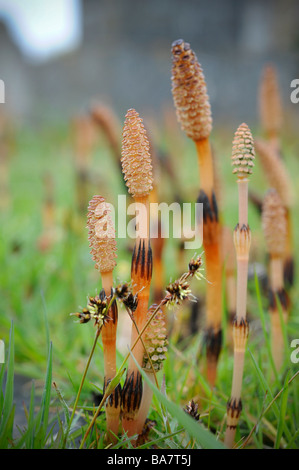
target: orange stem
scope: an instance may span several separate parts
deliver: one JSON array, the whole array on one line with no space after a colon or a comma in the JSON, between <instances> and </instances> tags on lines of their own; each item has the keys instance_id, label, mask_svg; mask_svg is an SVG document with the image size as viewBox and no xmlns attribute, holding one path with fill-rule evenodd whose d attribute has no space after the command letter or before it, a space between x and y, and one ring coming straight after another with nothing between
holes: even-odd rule
<instances>
[{"instance_id":1,"label":"orange stem","mask_svg":"<svg viewBox=\"0 0 299 470\"><path fill-rule=\"evenodd\" d=\"M221 294L222 276L222 258L220 242L220 226L215 211L213 214L213 220L210 219L203 222L203 245L205 253L206 263L206 276L208 281L206 297L206 330L209 330L214 337L221 332L222 302ZM197 152L199 167L201 185L201 189L207 197L212 209L217 210L213 205L216 200L214 190L214 167L211 147L208 137L195 142ZM211 386L214 386L216 379L218 356L219 352L207 350L207 377Z\"/></svg>"},{"instance_id":2,"label":"orange stem","mask_svg":"<svg viewBox=\"0 0 299 470\"><path fill-rule=\"evenodd\" d=\"M206 193L208 197L211 197L214 187L214 169L212 156L212 152L210 142L208 138L204 138L195 142L196 147L200 171L201 186L202 190Z\"/></svg>"},{"instance_id":3,"label":"orange stem","mask_svg":"<svg viewBox=\"0 0 299 470\"><path fill-rule=\"evenodd\" d=\"M112 318L102 327L102 336L104 359L104 363L105 385L116 375L116 344L117 322L117 313L116 306L112 306L108 314ZM113 434L117 435L119 430L120 416L120 397L116 397L118 394L118 389L115 389L112 394L113 398L113 404L109 404L109 397L106 406L106 417L108 434L110 441L115 442L117 441ZM113 285L113 276L112 272L101 273L103 288L108 299L111 297L111 289Z\"/></svg>"}]
</instances>

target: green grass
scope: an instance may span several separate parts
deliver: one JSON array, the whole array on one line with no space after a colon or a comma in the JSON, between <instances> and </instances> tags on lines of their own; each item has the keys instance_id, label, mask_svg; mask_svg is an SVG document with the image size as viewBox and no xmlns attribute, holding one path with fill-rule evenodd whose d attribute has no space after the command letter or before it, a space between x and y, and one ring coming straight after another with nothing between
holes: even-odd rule
<instances>
[{"instance_id":1,"label":"green grass","mask_svg":"<svg viewBox=\"0 0 299 470\"><path fill-rule=\"evenodd\" d=\"M6 363L1 366L0 427L0 448L78 448L96 409L93 393L101 393L104 378L102 345L99 339L86 377L75 416L70 424L72 409L93 342L95 332L92 324L80 325L69 314L85 304L87 295L94 295L101 285L89 253L85 216L77 210L74 160L68 129L61 127L38 130L38 134L27 128L17 129L9 165L9 205L1 210L0 265L0 338L6 342ZM292 306L289 322L285 330L286 352L284 369L280 374L274 370L269 340L269 321L266 295L256 276L249 281L248 309L251 317L251 332L246 353L243 390L243 410L237 432L238 447L255 448L299 448L299 388L298 365L290 362L290 340L299 337L298 286L292 290ZM156 421L149 440L140 447L147 448L153 445L163 449L217 448L222 446L225 428L226 403L230 394L233 365L232 351L225 345L220 358L218 378L215 390L210 390L202 374L200 349L202 334L201 328L197 334L178 343L170 338L169 350L162 374L158 375L159 389L155 388L150 418ZM220 207L224 223L233 229L237 219L236 183L231 173L230 158L232 133L215 134L213 141L221 178L221 195ZM117 167L104 143L100 142L93 155L94 179L88 190L88 200L95 194L102 194L109 202L116 203L117 194L123 192L122 180ZM197 198L199 186L195 152L192 142L182 137L184 156L172 154L173 166L178 175L183 201L193 201ZM45 174L51 175L54 187L56 241L48 251L42 252L37 246L42 230L42 208L45 195L43 181ZM29 400L24 406L25 428L16 429L14 374L25 375L33 379ZM253 239L251 261L267 263L259 215L250 205L249 218ZM165 246L165 283L181 274L178 267L178 242L170 239ZM127 240L118 240L118 263L114 279L125 281L130 279L130 253ZM289 136L283 140L284 157L296 188L299 182L298 161L296 157L296 140ZM84 447L104 448L105 415L102 411L85 442ZM181 410L196 393L201 395L200 424L190 418ZM268 188L258 161L249 186L262 194ZM159 198L169 203L173 201L172 184L167 175L162 173ZM191 284L198 295L204 296L205 281ZM132 448L131 441L124 436L115 447ZM294 215L294 240L299 236L299 225ZM179 312L169 311L170 322L175 322ZM167 150L169 143L162 135L161 146ZM225 296L223 296L225 334L228 325L225 315ZM194 253L190 249L185 257L186 265ZM294 200L293 215L298 211L298 199ZM123 354L118 352L118 367L122 365ZM298 246L294 258L299 261ZM120 308L120 316L126 315L124 309Z\"/></svg>"}]
</instances>

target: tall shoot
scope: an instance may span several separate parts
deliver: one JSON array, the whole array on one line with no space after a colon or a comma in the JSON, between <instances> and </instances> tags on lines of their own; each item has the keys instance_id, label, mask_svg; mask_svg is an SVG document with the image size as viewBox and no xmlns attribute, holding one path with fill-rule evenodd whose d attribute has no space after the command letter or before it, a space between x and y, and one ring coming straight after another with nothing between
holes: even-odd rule
<instances>
[{"instance_id":1,"label":"tall shoot","mask_svg":"<svg viewBox=\"0 0 299 470\"><path fill-rule=\"evenodd\" d=\"M212 120L209 99L204 74L195 54L187 43L182 40L177 40L172 45L172 92L178 120L182 129L195 143L198 159L200 179L200 191L197 203L203 203L203 244L206 261L206 275L208 280L206 298L206 314L205 335L207 362L207 377L211 386L215 385L217 370L217 365L222 343L222 328L221 324L222 312L221 292L222 276L222 268L220 230L216 197L215 193L214 168L211 147L209 138L212 128Z\"/></svg>"},{"instance_id":2,"label":"tall shoot","mask_svg":"<svg viewBox=\"0 0 299 470\"><path fill-rule=\"evenodd\" d=\"M287 231L286 211L278 194L275 189L271 188L267 193L264 199L262 210L262 226L270 259L269 272L269 296L270 304L269 308L270 312L272 338L272 353L276 370L280 370L283 362L284 352L284 341L280 318L279 307L277 304L277 297L281 305L283 317L283 321L286 322L288 315L287 311L288 303L287 295L284 286L283 270L285 242Z\"/></svg>"},{"instance_id":3,"label":"tall shoot","mask_svg":"<svg viewBox=\"0 0 299 470\"><path fill-rule=\"evenodd\" d=\"M149 149L149 142L142 121L135 109L129 109L126 115L123 131L122 150L122 169L129 193L133 196L136 206L136 239L132 258L131 271L131 277L134 295L138 293L138 303L134 315L134 320L132 324L131 345L135 343L136 339L146 323L152 274L152 253L149 234L149 196L153 187L152 164ZM137 433L137 424L136 420L142 397L142 377L132 357L130 357L122 398L122 424L129 437ZM138 364L142 366L144 350L143 342L139 340L134 350L134 356Z\"/></svg>"},{"instance_id":4,"label":"tall shoot","mask_svg":"<svg viewBox=\"0 0 299 470\"><path fill-rule=\"evenodd\" d=\"M104 198L100 196L94 196L89 204L87 221L89 242L91 249L91 254L95 264L95 268L100 271L102 282L102 290L97 298L93 299L96 304L106 299L111 300L113 289L113 271L116 265L116 250L115 231L109 211L109 207ZM104 391L116 373L116 341L118 312L116 302L113 302L108 313L108 319L104 324L102 328L102 336L104 359L104 371L105 375L104 384ZM114 435L118 435L120 420L121 390L119 385L114 390L108 398L106 405L106 414L108 437L113 443L116 440Z\"/></svg>"},{"instance_id":5,"label":"tall shoot","mask_svg":"<svg viewBox=\"0 0 299 470\"><path fill-rule=\"evenodd\" d=\"M291 179L284 162L268 142L261 139L255 139L255 145L256 151L259 156L264 173L270 187L276 189L277 192L286 210L287 232L285 239L284 268L284 279L287 290L293 286L295 269L294 254L293 225L291 210L293 202L293 191Z\"/></svg>"},{"instance_id":6,"label":"tall shoot","mask_svg":"<svg viewBox=\"0 0 299 470\"><path fill-rule=\"evenodd\" d=\"M250 130L247 125L243 123L239 127L236 132L233 142L232 151L232 157L233 173L237 175L239 208L239 219L234 231L234 243L236 252L237 264L237 289L236 316L233 322L234 362L231 397L227 405L227 425L225 437L225 443L229 448L233 447L234 443L236 429L242 408L241 393L243 376L245 349L249 331L249 326L246 318L247 312L247 286L249 254L251 238L251 232L248 223L248 177L251 175L254 164L254 148L253 139Z\"/></svg>"}]
</instances>

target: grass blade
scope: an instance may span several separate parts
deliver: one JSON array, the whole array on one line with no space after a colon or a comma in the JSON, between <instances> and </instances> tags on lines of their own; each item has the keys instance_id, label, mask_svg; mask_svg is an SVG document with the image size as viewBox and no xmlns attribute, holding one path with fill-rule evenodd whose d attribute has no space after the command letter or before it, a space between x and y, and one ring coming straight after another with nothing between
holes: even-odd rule
<instances>
[{"instance_id":1,"label":"grass blade","mask_svg":"<svg viewBox=\"0 0 299 470\"><path fill-rule=\"evenodd\" d=\"M263 389L264 393L269 393L269 395L272 400L271 404L277 420L277 422L279 422L280 416L280 411L276 402L274 399L274 397L270 387L267 382L254 357L250 350L249 351L250 355L256 371L258 375L260 382L261 385ZM291 440L292 436L288 428L287 427L286 423L284 423L284 429L286 436Z\"/></svg>"},{"instance_id":2,"label":"grass blade","mask_svg":"<svg viewBox=\"0 0 299 470\"><path fill-rule=\"evenodd\" d=\"M7 372L5 388L1 418L0 429L0 440L3 444L3 440L12 439L12 428L10 433L7 433L7 431L10 427L8 425L8 421L11 419L13 406L14 382L14 328L12 322L10 331L9 348L8 355Z\"/></svg>"},{"instance_id":3,"label":"grass blade","mask_svg":"<svg viewBox=\"0 0 299 470\"><path fill-rule=\"evenodd\" d=\"M45 443L47 432L49 414L49 410L51 394L52 376L52 343L50 343L46 376L44 389L41 401L41 405L38 417L36 426L37 432L35 436L35 440L34 445L35 448L40 448L44 446L46 442Z\"/></svg>"},{"instance_id":4,"label":"grass blade","mask_svg":"<svg viewBox=\"0 0 299 470\"><path fill-rule=\"evenodd\" d=\"M277 381L279 381L279 377L275 365L272 353L272 349L269 335L267 331L266 324L265 314L263 309L261 295L258 278L256 273L255 271L254 277L256 294L258 303L259 313L265 341L268 355L271 366L274 374Z\"/></svg>"},{"instance_id":5,"label":"grass blade","mask_svg":"<svg viewBox=\"0 0 299 470\"><path fill-rule=\"evenodd\" d=\"M289 381L290 371L288 371L288 372L285 379L284 386L280 402L280 414L278 423L276 439L275 443L275 447L277 450L280 446L280 443L282 435L284 430L286 417L289 386Z\"/></svg>"}]
</instances>

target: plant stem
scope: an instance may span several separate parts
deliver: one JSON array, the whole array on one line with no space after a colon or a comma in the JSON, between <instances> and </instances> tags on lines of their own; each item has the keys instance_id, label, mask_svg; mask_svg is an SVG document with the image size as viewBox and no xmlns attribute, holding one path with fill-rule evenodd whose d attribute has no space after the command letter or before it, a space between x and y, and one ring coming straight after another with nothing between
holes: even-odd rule
<instances>
[{"instance_id":1,"label":"plant stem","mask_svg":"<svg viewBox=\"0 0 299 470\"><path fill-rule=\"evenodd\" d=\"M222 261L220 239L220 225L218 219L218 211L216 198L214 190L214 167L211 146L208 137L195 141L198 159L201 185L201 190L198 202L203 204L203 244L206 261L206 275L209 282L207 286L206 303L206 318L207 358L207 378L211 386L214 386L216 380L218 360L221 348L222 326L222 300L220 295L222 282Z\"/></svg>"},{"instance_id":2,"label":"plant stem","mask_svg":"<svg viewBox=\"0 0 299 470\"><path fill-rule=\"evenodd\" d=\"M281 321L277 303L276 294L279 298L281 294L283 299L285 295L283 276L283 258L271 256L270 259L270 282L271 296L270 309L271 331L271 346L274 363L277 371L280 370L283 362L284 352L284 341ZM281 304L282 310L282 321L286 324L288 316L285 303Z\"/></svg>"},{"instance_id":3,"label":"plant stem","mask_svg":"<svg viewBox=\"0 0 299 470\"><path fill-rule=\"evenodd\" d=\"M149 409L152 401L153 395L153 391L151 387L145 382L143 385L143 391L142 398L141 402L136 421L137 421L137 432L139 435L142 431L144 424L146 420ZM151 382L157 386L159 389L158 385L156 375L155 373L147 373L146 371L147 376Z\"/></svg>"},{"instance_id":4,"label":"plant stem","mask_svg":"<svg viewBox=\"0 0 299 470\"><path fill-rule=\"evenodd\" d=\"M102 331L102 336L104 359L104 368L105 378L104 389L116 373L116 344L117 322L117 304L114 302L108 312L108 316L112 318L104 324ZM121 397L119 387L117 387L113 392L107 401L106 406L106 411L107 431L109 440L115 443L116 439L115 435L117 435L119 430L119 423L120 413ZM113 285L113 271L101 273L102 284L106 297L109 298L111 294Z\"/></svg>"},{"instance_id":5,"label":"plant stem","mask_svg":"<svg viewBox=\"0 0 299 470\"><path fill-rule=\"evenodd\" d=\"M150 285L152 274L152 255L149 236L149 195L139 197L135 196L135 203L137 204L136 229L137 238L132 259L131 274L134 295L138 293L138 302L137 307L134 313L135 324L132 324L131 340L131 344L135 344L137 337L142 335L138 335L138 331L142 331L145 324L148 309L150 289ZM125 432L130 436L136 434L136 420L142 397L142 378L136 364L130 356L126 380L123 388L122 399L122 425ZM134 355L138 364L142 367L143 358L145 351L142 341L137 341Z\"/></svg>"},{"instance_id":6,"label":"plant stem","mask_svg":"<svg viewBox=\"0 0 299 470\"><path fill-rule=\"evenodd\" d=\"M199 165L201 184L201 188L204 190L208 197L211 197L214 189L214 170L212 152L210 142L208 138L206 138L195 141Z\"/></svg>"},{"instance_id":7,"label":"plant stem","mask_svg":"<svg viewBox=\"0 0 299 470\"><path fill-rule=\"evenodd\" d=\"M245 349L249 331L248 323L246 319L247 295L248 264L250 244L250 230L248 224L248 211L247 207L248 201L248 178L239 178L238 183L239 207L239 222L234 233L234 240L237 258L237 290L236 317L233 323L234 355L234 366L232 383L231 398L228 403L227 408L227 427L225 437L225 443L229 448L233 448L236 429L242 409L241 394L243 377Z\"/></svg>"}]
</instances>

